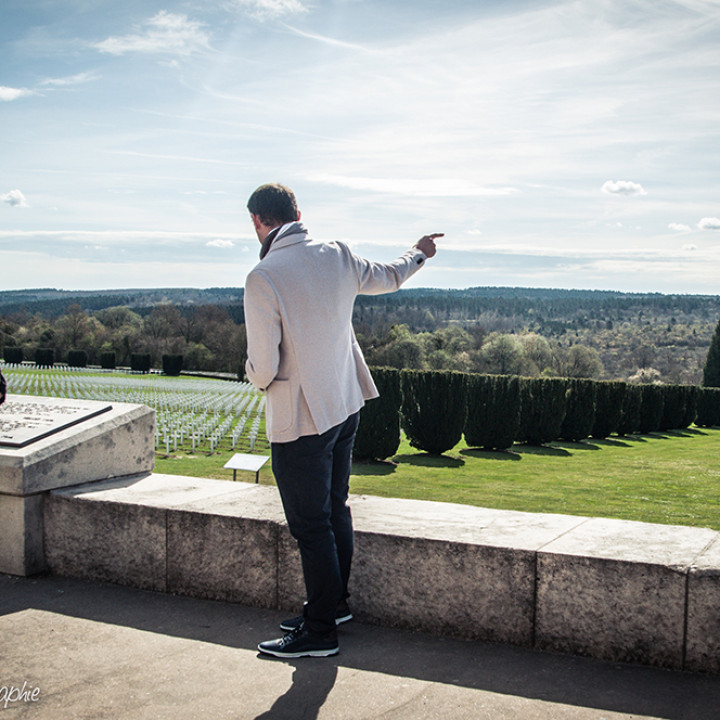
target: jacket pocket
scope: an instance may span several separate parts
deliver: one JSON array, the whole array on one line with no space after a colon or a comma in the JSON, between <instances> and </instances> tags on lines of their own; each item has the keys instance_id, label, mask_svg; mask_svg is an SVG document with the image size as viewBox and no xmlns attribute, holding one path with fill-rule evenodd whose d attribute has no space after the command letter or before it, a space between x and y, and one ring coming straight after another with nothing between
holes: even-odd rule
<instances>
[{"instance_id":1,"label":"jacket pocket","mask_svg":"<svg viewBox=\"0 0 720 720\"><path fill-rule=\"evenodd\" d=\"M270 433L280 433L289 429L293 421L293 411L291 389L291 384L289 380L275 379L267 389L267 419L270 429Z\"/></svg>"}]
</instances>

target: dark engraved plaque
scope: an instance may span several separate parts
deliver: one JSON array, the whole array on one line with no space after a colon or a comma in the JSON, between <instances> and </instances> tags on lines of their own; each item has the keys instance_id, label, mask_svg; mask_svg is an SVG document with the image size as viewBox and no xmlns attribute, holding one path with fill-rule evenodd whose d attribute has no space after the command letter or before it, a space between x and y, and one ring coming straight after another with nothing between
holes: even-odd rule
<instances>
[{"instance_id":1,"label":"dark engraved plaque","mask_svg":"<svg viewBox=\"0 0 720 720\"><path fill-rule=\"evenodd\" d=\"M8 395L5 403L0 406L0 446L20 448L50 435L99 415L112 409L112 405L99 401L14 395Z\"/></svg>"}]
</instances>

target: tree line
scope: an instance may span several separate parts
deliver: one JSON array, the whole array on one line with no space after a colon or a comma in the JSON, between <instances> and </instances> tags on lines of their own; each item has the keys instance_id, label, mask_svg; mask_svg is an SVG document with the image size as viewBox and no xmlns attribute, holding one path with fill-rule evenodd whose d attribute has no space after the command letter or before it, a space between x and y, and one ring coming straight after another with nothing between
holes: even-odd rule
<instances>
[{"instance_id":1,"label":"tree line","mask_svg":"<svg viewBox=\"0 0 720 720\"><path fill-rule=\"evenodd\" d=\"M38 314L27 317L9 316L0 317L0 344L6 357L8 351L16 359L19 351L23 360L35 361L39 350L44 365L60 362L78 363L78 353L83 353L88 365L130 367L134 356L145 356L142 364L158 369L166 356L182 357L183 369L230 373L237 373L244 360L246 349L245 325L236 322L223 307L214 305L186 308L168 304L157 305L144 316L125 306L112 307L88 313L78 304L73 304L58 318L48 318Z\"/></svg>"},{"instance_id":2,"label":"tree line","mask_svg":"<svg viewBox=\"0 0 720 720\"><path fill-rule=\"evenodd\" d=\"M472 288L464 291L408 290L381 296L359 296L352 319L360 345L371 365L406 369L569 377L674 384L700 384L705 358L720 311L720 296L688 296L640 295L593 291L530 290L517 288ZM205 291L188 289L72 294L54 290L0 292L0 348L19 348L25 360L34 360L38 349L51 350L54 362L68 362L73 351L85 351L89 365L101 365L101 356L113 353L117 366L130 366L133 354L149 354L151 367L160 367L164 355L182 356L183 369L240 373L247 352L241 289L218 288ZM102 306L120 300L129 304ZM212 304L201 304L208 297L217 301Z\"/></svg>"}]
</instances>

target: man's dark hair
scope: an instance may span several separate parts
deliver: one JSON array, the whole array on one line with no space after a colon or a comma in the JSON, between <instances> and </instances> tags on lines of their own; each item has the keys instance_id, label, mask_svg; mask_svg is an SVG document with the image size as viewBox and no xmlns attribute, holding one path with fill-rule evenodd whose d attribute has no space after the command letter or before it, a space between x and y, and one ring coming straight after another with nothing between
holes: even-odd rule
<instances>
[{"instance_id":1,"label":"man's dark hair","mask_svg":"<svg viewBox=\"0 0 720 720\"><path fill-rule=\"evenodd\" d=\"M298 217L298 208L294 193L288 187L275 183L271 183L260 186L253 192L248 201L247 207L250 213L257 216L264 225L272 227L296 221Z\"/></svg>"}]
</instances>

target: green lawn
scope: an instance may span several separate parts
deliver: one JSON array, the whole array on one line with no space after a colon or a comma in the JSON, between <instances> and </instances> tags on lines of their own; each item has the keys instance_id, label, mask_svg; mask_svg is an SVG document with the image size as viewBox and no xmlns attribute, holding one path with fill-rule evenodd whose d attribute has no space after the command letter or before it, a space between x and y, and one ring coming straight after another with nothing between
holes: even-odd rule
<instances>
[{"instance_id":1,"label":"green lawn","mask_svg":"<svg viewBox=\"0 0 720 720\"><path fill-rule=\"evenodd\" d=\"M541 447L515 445L510 452L489 452L469 449L462 443L440 458L417 452L405 442L391 462L354 464L350 487L353 493L460 503L503 509L609 517L667 524L679 524L720 529L720 430L692 428L686 431L571 443L554 443ZM232 471L221 468L232 453L224 452L213 455L199 454L166 458L158 453L155 472L232 479ZM261 483L274 483L268 464L261 473ZM251 473L239 473L238 479L253 481Z\"/></svg>"}]
</instances>

